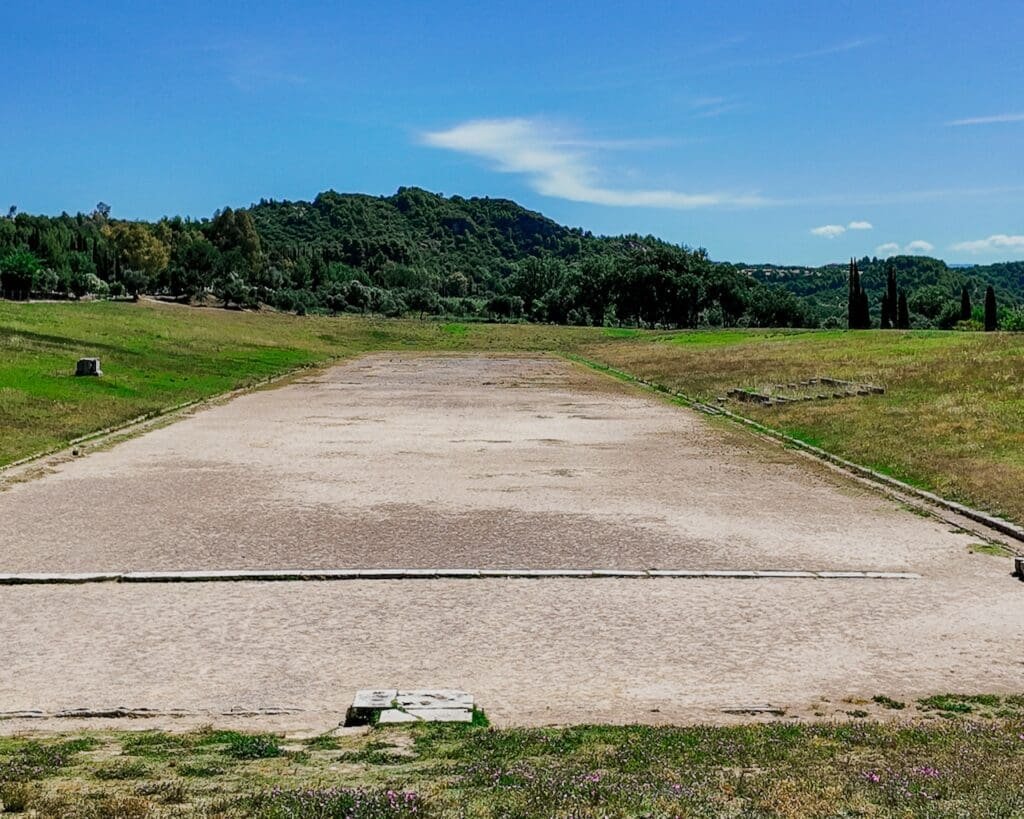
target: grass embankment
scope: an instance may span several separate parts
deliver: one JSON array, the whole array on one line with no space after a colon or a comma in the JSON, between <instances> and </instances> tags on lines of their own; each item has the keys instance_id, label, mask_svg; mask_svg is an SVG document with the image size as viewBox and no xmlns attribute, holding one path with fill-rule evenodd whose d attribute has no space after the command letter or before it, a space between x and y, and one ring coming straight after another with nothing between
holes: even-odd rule
<instances>
[{"instance_id":1,"label":"grass embankment","mask_svg":"<svg viewBox=\"0 0 1024 819\"><path fill-rule=\"evenodd\" d=\"M732 387L756 388L820 376L884 385L885 395L800 403L770 407L729 404L734 410L840 456L947 496L1024 523L1024 348L1024 334L943 332L735 331L617 334L613 341L582 351L588 356L709 403Z\"/></svg>"},{"instance_id":2,"label":"grass embankment","mask_svg":"<svg viewBox=\"0 0 1024 819\"><path fill-rule=\"evenodd\" d=\"M158 732L89 734L52 739L0 738L0 798L8 812L35 811L38 816L83 817L230 816L293 817L506 816L880 816L1016 816L1024 811L1024 697L946 697L917 704L937 716L905 722L667 728L594 726L553 729L501 729L455 726L373 729L360 736L325 736L299 741L221 731L168 734Z\"/></svg>"},{"instance_id":3,"label":"grass embankment","mask_svg":"<svg viewBox=\"0 0 1024 819\"><path fill-rule=\"evenodd\" d=\"M185 402L226 392L299 367L375 350L558 350L575 343L580 332L547 327L485 325L480 327L411 320L378 320L355 317L298 317L268 312L256 314L151 303L55 303L21 304L0 301L0 465L60 446L77 437ZM78 357L99 357L105 374L102 378L75 378L73 372Z\"/></svg>"},{"instance_id":4,"label":"grass embankment","mask_svg":"<svg viewBox=\"0 0 1024 819\"><path fill-rule=\"evenodd\" d=\"M254 314L146 303L0 304L0 464L59 446L76 437L187 401L217 394L302 366L374 350L469 351L549 351L581 354L709 402L732 387L753 387L820 376L879 383L887 387L884 395L767 408L740 404L740 412L848 459L1024 523L1024 341L1024 334L936 332L704 331L673 333L523 325L447 324L430 321L288 316L269 312ZM73 378L74 360L90 354L101 357L106 374L102 379Z\"/></svg>"}]
</instances>

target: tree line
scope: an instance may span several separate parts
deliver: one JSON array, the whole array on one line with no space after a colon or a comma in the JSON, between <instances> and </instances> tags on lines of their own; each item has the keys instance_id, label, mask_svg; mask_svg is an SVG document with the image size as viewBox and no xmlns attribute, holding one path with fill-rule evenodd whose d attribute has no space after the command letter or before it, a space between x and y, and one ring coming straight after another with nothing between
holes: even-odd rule
<instances>
[{"instance_id":1,"label":"tree line","mask_svg":"<svg viewBox=\"0 0 1024 819\"><path fill-rule=\"evenodd\" d=\"M895 265L889 262L886 266L886 287L881 296L879 308L879 329L911 329L911 321L906 291L899 287ZM956 323L968 329L976 329L971 324L979 324L984 331L995 331L999 326L999 315L994 286L986 286L983 311L976 317L968 285L962 285L960 295L959 306L955 313ZM849 265L847 307L847 325L849 329L869 329L873 327L870 300L862 284L857 259L851 259ZM952 314L951 302L946 312ZM941 324L953 324L944 320ZM1020 326L1012 329L1024 329Z\"/></svg>"},{"instance_id":2,"label":"tree line","mask_svg":"<svg viewBox=\"0 0 1024 819\"><path fill-rule=\"evenodd\" d=\"M208 219L167 218L154 222L117 220L103 202L88 214L47 217L12 212L0 222L0 290L5 298L102 296L136 298L145 292L183 301L212 300L224 306L254 308L264 305L300 313L372 312L389 316L438 314L585 325L694 326L804 326L808 316L800 299L780 288L762 285L736 270L710 262L706 251L668 243L649 236L602 237L562 226L507 200L450 198L405 187L389 198L327 192L310 202L263 201L247 209L224 208Z\"/></svg>"},{"instance_id":3,"label":"tree line","mask_svg":"<svg viewBox=\"0 0 1024 819\"><path fill-rule=\"evenodd\" d=\"M378 197L327 191L310 202L264 200L248 208L218 210L209 219L170 217L151 222L117 219L102 201L91 213L51 217L18 213L15 207L0 222L0 295L8 299L105 297L137 298L142 294L240 308L271 307L303 314L355 312L387 315L440 315L577 324L684 328L702 326L813 327L864 320L862 314L842 316L828 305L831 293L802 292L787 281L763 281L741 266L713 262L705 250L667 243L649 235L602 236L563 226L507 199L448 197L415 188L400 188L394 195ZM932 307L916 293L909 295L909 314L915 322Z\"/></svg>"}]
</instances>

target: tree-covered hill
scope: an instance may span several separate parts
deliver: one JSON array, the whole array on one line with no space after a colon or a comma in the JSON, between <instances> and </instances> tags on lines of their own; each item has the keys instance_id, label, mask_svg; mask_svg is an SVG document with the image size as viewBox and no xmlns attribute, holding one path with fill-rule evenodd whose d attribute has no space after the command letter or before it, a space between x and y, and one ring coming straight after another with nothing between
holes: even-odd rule
<instances>
[{"instance_id":1,"label":"tree-covered hill","mask_svg":"<svg viewBox=\"0 0 1024 819\"><path fill-rule=\"evenodd\" d=\"M607 237L564 226L506 199L447 197L410 186L386 197L325 191L310 202L264 200L248 208L219 210L209 219L170 217L154 222L118 220L102 202L92 213L51 217L19 214L14 207L0 222L0 295L6 298L158 295L183 300L214 300L226 306L256 307L262 304L298 312L357 312L518 319L575 324L627 324L675 327L712 326L844 326L847 275L844 267L788 268L713 263L705 251L636 235ZM1023 300L1020 263L959 271L931 258L901 257L893 260L911 297L918 326L935 325L965 282L974 290L995 283L1004 309ZM885 284L885 262L867 259L861 261L864 287L872 298Z\"/></svg>"}]
</instances>

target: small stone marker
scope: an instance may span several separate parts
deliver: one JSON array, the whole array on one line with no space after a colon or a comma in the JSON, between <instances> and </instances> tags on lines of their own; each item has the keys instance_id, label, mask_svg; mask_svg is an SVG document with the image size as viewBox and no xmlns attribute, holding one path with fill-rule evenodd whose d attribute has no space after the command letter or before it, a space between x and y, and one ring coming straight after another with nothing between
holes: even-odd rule
<instances>
[{"instance_id":1,"label":"small stone marker","mask_svg":"<svg viewBox=\"0 0 1024 819\"><path fill-rule=\"evenodd\" d=\"M445 722L472 723L475 700L472 695L463 691L448 689L420 690L365 689L357 691L353 703L348 712L346 724L371 721L375 714L379 724L396 724L422 722Z\"/></svg>"},{"instance_id":2,"label":"small stone marker","mask_svg":"<svg viewBox=\"0 0 1024 819\"><path fill-rule=\"evenodd\" d=\"M97 358L82 358L77 361L75 376L101 376L102 372L100 368L100 360Z\"/></svg>"},{"instance_id":3,"label":"small stone marker","mask_svg":"<svg viewBox=\"0 0 1024 819\"><path fill-rule=\"evenodd\" d=\"M1024 581L1024 556L1015 556L1014 561L1015 572L1018 578Z\"/></svg>"}]
</instances>

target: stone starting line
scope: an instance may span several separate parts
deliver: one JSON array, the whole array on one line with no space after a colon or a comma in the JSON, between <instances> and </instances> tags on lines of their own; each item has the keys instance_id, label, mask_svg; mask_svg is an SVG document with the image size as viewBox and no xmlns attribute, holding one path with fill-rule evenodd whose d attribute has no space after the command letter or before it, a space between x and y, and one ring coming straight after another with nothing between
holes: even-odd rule
<instances>
[{"instance_id":1,"label":"stone starting line","mask_svg":"<svg viewBox=\"0 0 1024 819\"><path fill-rule=\"evenodd\" d=\"M303 570L227 570L52 573L0 573L0 586L108 583L171 583L381 580L514 579L631 579L644 580L667 579L740 579L753 580L778 579L843 580L919 580L922 575L910 572L858 571L752 570L631 570L597 569L307 569Z\"/></svg>"}]
</instances>

